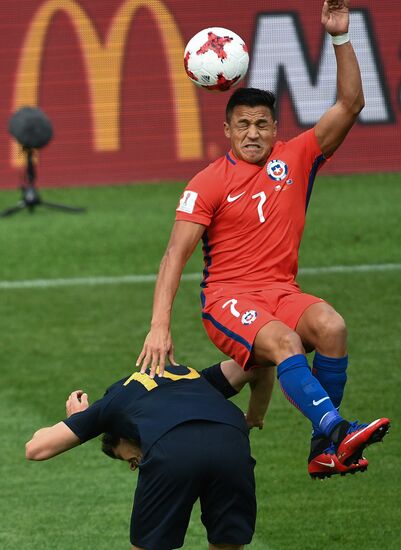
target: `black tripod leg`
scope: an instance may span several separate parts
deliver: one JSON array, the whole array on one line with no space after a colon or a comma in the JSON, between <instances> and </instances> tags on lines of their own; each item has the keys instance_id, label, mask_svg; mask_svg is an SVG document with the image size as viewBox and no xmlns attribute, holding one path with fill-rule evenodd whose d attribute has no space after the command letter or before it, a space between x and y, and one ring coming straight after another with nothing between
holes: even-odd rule
<instances>
[{"instance_id":1,"label":"black tripod leg","mask_svg":"<svg viewBox=\"0 0 401 550\"><path fill-rule=\"evenodd\" d=\"M6 209L0 213L0 217L5 217L10 216L18 212L27 207L26 203L24 201L20 201L16 206Z\"/></svg>"},{"instance_id":2,"label":"black tripod leg","mask_svg":"<svg viewBox=\"0 0 401 550\"><path fill-rule=\"evenodd\" d=\"M70 212L81 213L86 211L86 209L84 208L67 206L62 204L52 203L40 200L39 204L45 206L49 208L66 211L66 212Z\"/></svg>"}]
</instances>

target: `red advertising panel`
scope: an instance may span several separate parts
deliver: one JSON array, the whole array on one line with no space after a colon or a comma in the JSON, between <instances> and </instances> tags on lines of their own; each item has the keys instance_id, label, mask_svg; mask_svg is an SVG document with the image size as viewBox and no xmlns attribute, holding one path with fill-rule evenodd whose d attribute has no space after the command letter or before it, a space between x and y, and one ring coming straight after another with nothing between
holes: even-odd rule
<instances>
[{"instance_id":1,"label":"red advertising panel","mask_svg":"<svg viewBox=\"0 0 401 550\"><path fill-rule=\"evenodd\" d=\"M243 85L270 89L276 93L280 139L286 139L313 125L335 99L335 60L329 37L325 36L320 23L321 1L280 0L237 2L230 0L191 2L184 0L14 0L2 2L2 17L0 21L1 74L0 133L3 139L0 154L0 189L18 185L24 160L20 150L8 133L8 123L13 113L23 106L40 106L52 121L55 136L40 154L39 172L41 185L72 185L118 183L140 181L186 179L226 150L227 143L222 131L224 108L230 92L208 92L196 88L186 76L183 66L183 51L188 40L203 27L216 26L232 29L246 41L250 55L250 67ZM354 0L351 13L351 37L361 65L366 101L366 106L357 123L331 163L324 169L326 173L401 171L401 35L399 1L381 0L380 6L373 0Z\"/></svg>"}]
</instances>

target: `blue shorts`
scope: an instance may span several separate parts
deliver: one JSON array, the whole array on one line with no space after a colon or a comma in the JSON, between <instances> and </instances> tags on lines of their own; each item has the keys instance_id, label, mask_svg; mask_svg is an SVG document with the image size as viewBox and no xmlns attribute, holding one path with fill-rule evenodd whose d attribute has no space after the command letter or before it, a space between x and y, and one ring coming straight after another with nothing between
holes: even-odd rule
<instances>
[{"instance_id":1,"label":"blue shorts","mask_svg":"<svg viewBox=\"0 0 401 550\"><path fill-rule=\"evenodd\" d=\"M177 426L155 443L141 462L131 521L131 544L149 550L170 550L182 547L194 504L199 497L201 509L201 520L206 529L208 541L213 544L227 544L244 545L250 543L254 532L256 516L256 505L254 471L255 461L251 456L248 436L231 425L205 421L191 421Z\"/></svg>"}]
</instances>

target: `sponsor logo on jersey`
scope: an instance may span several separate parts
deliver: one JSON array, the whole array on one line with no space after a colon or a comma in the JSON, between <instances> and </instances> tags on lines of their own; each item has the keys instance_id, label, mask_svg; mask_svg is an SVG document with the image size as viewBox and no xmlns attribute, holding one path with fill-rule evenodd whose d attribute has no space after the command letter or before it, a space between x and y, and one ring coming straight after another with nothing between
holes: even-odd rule
<instances>
[{"instance_id":1,"label":"sponsor logo on jersey","mask_svg":"<svg viewBox=\"0 0 401 550\"><path fill-rule=\"evenodd\" d=\"M287 176L288 172L288 167L286 163L280 160L273 160L268 163L267 167L267 171L268 175L272 180L276 181L280 181L284 180Z\"/></svg>"},{"instance_id":2,"label":"sponsor logo on jersey","mask_svg":"<svg viewBox=\"0 0 401 550\"><path fill-rule=\"evenodd\" d=\"M241 320L242 324L245 325L249 325L253 323L256 320L257 316L257 312L254 310L248 310L242 315Z\"/></svg>"},{"instance_id":3,"label":"sponsor logo on jersey","mask_svg":"<svg viewBox=\"0 0 401 550\"><path fill-rule=\"evenodd\" d=\"M179 207L178 205L177 211L181 211L187 213L193 213L193 212L198 194L197 192L186 190L180 200Z\"/></svg>"},{"instance_id":4,"label":"sponsor logo on jersey","mask_svg":"<svg viewBox=\"0 0 401 550\"><path fill-rule=\"evenodd\" d=\"M245 192L243 192L239 194L232 197L230 193L227 197L227 201L230 203L235 201L241 197L241 196L245 194Z\"/></svg>"}]
</instances>

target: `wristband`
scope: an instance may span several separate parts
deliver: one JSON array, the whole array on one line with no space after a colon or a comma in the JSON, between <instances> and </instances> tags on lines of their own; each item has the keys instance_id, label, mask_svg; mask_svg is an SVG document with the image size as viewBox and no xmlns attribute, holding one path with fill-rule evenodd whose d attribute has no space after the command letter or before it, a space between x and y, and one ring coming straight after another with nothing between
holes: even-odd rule
<instances>
[{"instance_id":1,"label":"wristband","mask_svg":"<svg viewBox=\"0 0 401 550\"><path fill-rule=\"evenodd\" d=\"M333 45L339 46L346 43L350 41L349 37L349 33L348 32L340 35L331 36L332 41Z\"/></svg>"}]
</instances>

